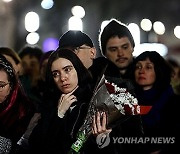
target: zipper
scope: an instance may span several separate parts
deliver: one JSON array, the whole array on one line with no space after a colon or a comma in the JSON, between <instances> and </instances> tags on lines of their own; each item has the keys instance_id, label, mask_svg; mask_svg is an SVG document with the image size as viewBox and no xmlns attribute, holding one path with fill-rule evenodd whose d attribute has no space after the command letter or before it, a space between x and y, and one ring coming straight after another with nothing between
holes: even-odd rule
<instances>
[{"instance_id":1,"label":"zipper","mask_svg":"<svg viewBox=\"0 0 180 154\"><path fill-rule=\"evenodd\" d=\"M76 119L70 134L71 138L73 138L73 132L76 124L79 118L82 106L86 103L82 103L79 108L78 115Z\"/></svg>"}]
</instances>

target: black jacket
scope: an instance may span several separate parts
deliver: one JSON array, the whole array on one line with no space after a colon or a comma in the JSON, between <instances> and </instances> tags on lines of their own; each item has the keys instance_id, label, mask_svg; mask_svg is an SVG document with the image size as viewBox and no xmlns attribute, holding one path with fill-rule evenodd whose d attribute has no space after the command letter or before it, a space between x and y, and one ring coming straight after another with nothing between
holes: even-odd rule
<instances>
[{"instance_id":1,"label":"black jacket","mask_svg":"<svg viewBox=\"0 0 180 154\"><path fill-rule=\"evenodd\" d=\"M136 115L134 116L130 116L126 118L123 122L117 123L115 127L113 127L112 131L110 134L110 144L106 147L102 149L98 149L97 152L100 153L104 153L125 154L130 154L135 152L140 154L141 152L141 145L133 144L122 144L116 143L114 144L113 138L122 137L126 138L127 137L142 137L143 135L143 130L141 121L141 117L140 115ZM117 67L110 61L107 58L103 57L98 57L100 58L95 59L92 66L89 69L93 77L93 82L95 87L103 74L106 76L104 77L109 79L114 78L119 79L119 81L114 82L116 83L121 82L119 86L122 87L122 86L128 89L131 94L132 92L134 96L135 95L134 86L132 82L131 83L132 73L132 64L129 65L126 72L122 75ZM88 151L89 151L93 152L90 150L93 149L94 152L96 148L90 148L91 144L90 143L87 147L89 146ZM95 142L96 146L98 145Z\"/></svg>"},{"instance_id":2,"label":"black jacket","mask_svg":"<svg viewBox=\"0 0 180 154\"><path fill-rule=\"evenodd\" d=\"M33 131L31 135L29 140L30 148L30 153L35 153L39 152L40 153L57 154L61 153L64 154L68 153L73 142L75 142L77 133L79 129L83 123L86 116L87 111L92 93L91 92L87 87L83 88L84 89L79 88L75 91L74 95L76 96L78 101L73 103L73 107L74 107L71 111L71 109L68 110L63 118L58 117L57 112L57 104L58 100L50 101L46 104L42 113L42 117L38 124Z\"/></svg>"},{"instance_id":3,"label":"black jacket","mask_svg":"<svg viewBox=\"0 0 180 154\"><path fill-rule=\"evenodd\" d=\"M39 123L33 131L30 137L29 143L30 143L32 153L38 152L41 153L57 154L61 153L63 154L67 154L72 144L76 139L77 132L83 123L87 112L91 96L91 92L84 90L80 90L76 95L78 101L76 105L72 111L68 110L64 118L62 119L57 116L57 104L59 97L55 99L51 97L51 99L45 109L42 115L42 118ZM135 151L138 153L140 153L139 145L124 144L114 143L113 138L122 137L130 137L134 136L137 137L142 135L141 120L139 116L130 116L122 123L120 123L115 126L110 134L110 143L105 147L101 149L97 147L96 138L92 135L90 136L80 151L80 153L88 154L97 153L110 154L108 153L117 154L130 154ZM106 70L105 76L116 77L121 77L117 68L110 62L105 59L100 58L100 62L102 59L102 63L97 62L92 65L96 64L99 66L93 66L90 70L92 74L94 81L98 80Z\"/></svg>"}]
</instances>

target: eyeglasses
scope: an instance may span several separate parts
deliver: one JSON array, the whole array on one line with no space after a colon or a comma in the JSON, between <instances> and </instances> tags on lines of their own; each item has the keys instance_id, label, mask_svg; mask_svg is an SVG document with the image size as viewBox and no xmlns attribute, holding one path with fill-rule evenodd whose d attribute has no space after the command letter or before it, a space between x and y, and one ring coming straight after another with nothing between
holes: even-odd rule
<instances>
[{"instance_id":1,"label":"eyeglasses","mask_svg":"<svg viewBox=\"0 0 180 154\"><path fill-rule=\"evenodd\" d=\"M4 91L2 90L11 82L4 83L6 82L1 82L0 85L0 92Z\"/></svg>"},{"instance_id":2,"label":"eyeglasses","mask_svg":"<svg viewBox=\"0 0 180 154\"><path fill-rule=\"evenodd\" d=\"M74 50L73 50L76 54L81 50L87 49L91 49L91 47L81 46L79 47L74 48Z\"/></svg>"},{"instance_id":3,"label":"eyeglasses","mask_svg":"<svg viewBox=\"0 0 180 154\"><path fill-rule=\"evenodd\" d=\"M77 47L76 50L85 49L91 49L91 47L87 47L79 46L81 47Z\"/></svg>"}]
</instances>

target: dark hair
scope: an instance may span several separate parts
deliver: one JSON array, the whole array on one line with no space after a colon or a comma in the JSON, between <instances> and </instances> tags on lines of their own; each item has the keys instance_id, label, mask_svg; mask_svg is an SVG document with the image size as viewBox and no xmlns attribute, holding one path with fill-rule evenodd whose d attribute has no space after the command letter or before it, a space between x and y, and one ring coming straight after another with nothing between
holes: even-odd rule
<instances>
[{"instance_id":1,"label":"dark hair","mask_svg":"<svg viewBox=\"0 0 180 154\"><path fill-rule=\"evenodd\" d=\"M147 59L148 59L154 64L154 68L156 76L156 80L153 86L154 87L159 90L161 90L165 88L170 85L171 77L172 68L170 66L167 62L158 52L154 51L145 51L135 58L134 63L134 71L135 69L135 65L136 65L138 61L143 61Z\"/></svg>"},{"instance_id":2,"label":"dark hair","mask_svg":"<svg viewBox=\"0 0 180 154\"><path fill-rule=\"evenodd\" d=\"M6 72L8 77L8 81L10 82L11 90L12 91L15 87L18 82L16 76L15 71L12 65L4 56L0 54L0 70L4 70Z\"/></svg>"},{"instance_id":3,"label":"dark hair","mask_svg":"<svg viewBox=\"0 0 180 154\"><path fill-rule=\"evenodd\" d=\"M8 55L9 56L14 60L16 64L19 64L21 61L21 59L17 53L13 50L7 47L0 47L0 54Z\"/></svg>"},{"instance_id":4,"label":"dark hair","mask_svg":"<svg viewBox=\"0 0 180 154\"><path fill-rule=\"evenodd\" d=\"M180 66L176 60L172 59L167 59L167 62L171 65L173 66L171 67L180 67Z\"/></svg>"},{"instance_id":5,"label":"dark hair","mask_svg":"<svg viewBox=\"0 0 180 154\"><path fill-rule=\"evenodd\" d=\"M105 28L101 30L99 36L99 44L103 55L105 54L106 50L106 45L109 39L112 37L118 36L119 38L127 36L130 42L133 47L135 46L134 40L127 26L124 24L115 19L111 19L108 24L104 27Z\"/></svg>"},{"instance_id":6,"label":"dark hair","mask_svg":"<svg viewBox=\"0 0 180 154\"><path fill-rule=\"evenodd\" d=\"M24 46L26 47L24 47L20 50L19 55L21 59L25 56L28 55L31 57L35 56L38 60L39 61L40 61L42 54L43 56L43 51L38 47Z\"/></svg>"},{"instance_id":7,"label":"dark hair","mask_svg":"<svg viewBox=\"0 0 180 154\"><path fill-rule=\"evenodd\" d=\"M83 87L88 84L89 84L91 80L91 76L89 72L82 63L75 53L69 49L58 49L52 53L49 58L47 66L46 78L47 84L48 89L51 89L52 92L56 92L59 91L56 86L54 82L54 81L51 70L52 63L59 58L63 58L68 59L72 63L74 67L77 72L78 79L78 83L79 87Z\"/></svg>"},{"instance_id":8,"label":"dark hair","mask_svg":"<svg viewBox=\"0 0 180 154\"><path fill-rule=\"evenodd\" d=\"M180 66L178 62L179 61L177 61L174 59L167 59L167 61L170 65L171 66L173 71L172 72L172 76L174 76L176 74L175 69L176 68L178 68L177 76L180 78Z\"/></svg>"},{"instance_id":9,"label":"dark hair","mask_svg":"<svg viewBox=\"0 0 180 154\"><path fill-rule=\"evenodd\" d=\"M53 51L55 50L51 50L47 52L42 55L40 61L40 69L42 67L42 63L47 59L50 57L51 53L55 52Z\"/></svg>"}]
</instances>

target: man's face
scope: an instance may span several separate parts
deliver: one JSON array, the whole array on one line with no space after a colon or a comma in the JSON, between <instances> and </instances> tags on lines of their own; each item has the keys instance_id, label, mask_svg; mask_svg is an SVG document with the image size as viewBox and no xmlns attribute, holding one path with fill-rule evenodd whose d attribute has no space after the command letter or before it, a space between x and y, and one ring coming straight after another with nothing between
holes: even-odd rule
<instances>
[{"instance_id":1,"label":"man's face","mask_svg":"<svg viewBox=\"0 0 180 154\"><path fill-rule=\"evenodd\" d=\"M39 65L40 65L38 60L35 56L25 55L22 59L22 68L23 66L24 74L25 74L33 76L39 75L40 71L39 73L40 69L39 71Z\"/></svg>"},{"instance_id":2,"label":"man's face","mask_svg":"<svg viewBox=\"0 0 180 154\"><path fill-rule=\"evenodd\" d=\"M106 48L105 56L111 61L121 70L126 70L126 69L132 61L133 57L132 52L133 54L133 48L127 36L119 38L118 36L114 36L116 37L112 37L107 41Z\"/></svg>"},{"instance_id":3,"label":"man's face","mask_svg":"<svg viewBox=\"0 0 180 154\"><path fill-rule=\"evenodd\" d=\"M94 57L95 59L96 53L96 49L94 47L90 47L86 45L83 45L79 47L74 50L74 51L79 58L83 64L87 69L92 65L93 61Z\"/></svg>"}]
</instances>

